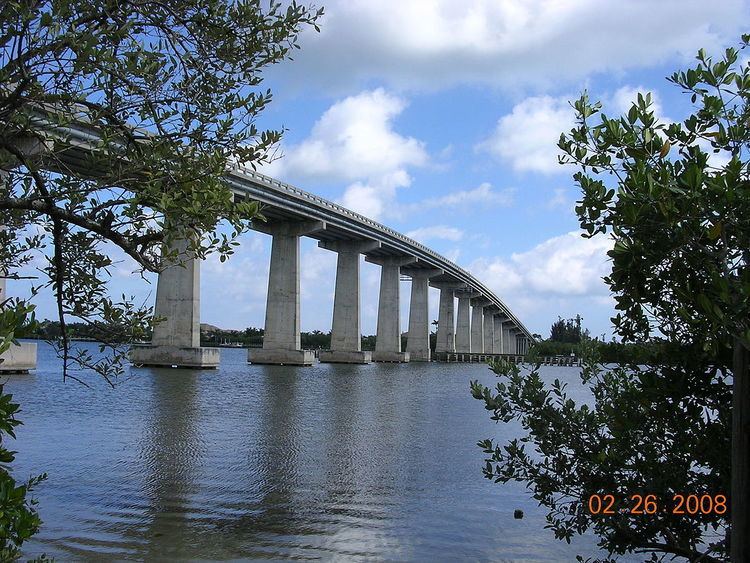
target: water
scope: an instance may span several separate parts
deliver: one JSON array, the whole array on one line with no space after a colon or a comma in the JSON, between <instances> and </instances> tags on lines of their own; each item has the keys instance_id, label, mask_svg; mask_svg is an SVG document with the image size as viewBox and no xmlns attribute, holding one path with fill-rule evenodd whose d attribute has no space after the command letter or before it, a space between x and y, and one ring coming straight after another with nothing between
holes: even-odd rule
<instances>
[{"instance_id":1,"label":"water","mask_svg":"<svg viewBox=\"0 0 750 563\"><path fill-rule=\"evenodd\" d=\"M570 546L556 540L544 527L544 513L520 484L496 485L482 477L483 455L476 442L489 436L502 440L518 435L517 427L492 423L486 410L468 393L471 378L492 384L495 376L482 364L425 364L341 366L323 364L305 368L247 365L245 350L222 349L222 368L212 371L133 369L114 390L89 375L93 389L61 380L59 363L45 344L39 344L39 369L28 375L10 375L6 387L22 405L22 422L14 448L18 453L14 471L19 478L45 471L50 477L35 492L44 524L40 533L24 546L27 557L45 552L61 560L103 559L192 560L262 559L572 561L577 553L595 555L595 537L580 538ZM545 375L571 381L571 395L584 397L574 368L545 367ZM526 512L523 520L512 518L516 507Z\"/></svg>"}]
</instances>

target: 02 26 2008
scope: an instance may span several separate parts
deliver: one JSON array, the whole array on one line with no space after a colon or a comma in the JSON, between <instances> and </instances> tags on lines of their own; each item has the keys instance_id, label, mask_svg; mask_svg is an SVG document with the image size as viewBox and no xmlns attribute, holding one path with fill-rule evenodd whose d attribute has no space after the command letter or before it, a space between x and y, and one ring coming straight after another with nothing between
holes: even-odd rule
<instances>
[{"instance_id":1,"label":"02 26 2008","mask_svg":"<svg viewBox=\"0 0 750 563\"><path fill-rule=\"evenodd\" d=\"M655 494L633 494L628 497L630 502L618 503L618 498L612 494L593 494L589 496L587 507L590 514L595 515L612 515L622 512L627 512L634 515L653 514L660 512L669 512L673 514L691 516L701 514L713 514L722 515L727 513L728 505L727 495L721 494L682 494L676 493L671 495L671 499L664 499Z\"/></svg>"}]
</instances>

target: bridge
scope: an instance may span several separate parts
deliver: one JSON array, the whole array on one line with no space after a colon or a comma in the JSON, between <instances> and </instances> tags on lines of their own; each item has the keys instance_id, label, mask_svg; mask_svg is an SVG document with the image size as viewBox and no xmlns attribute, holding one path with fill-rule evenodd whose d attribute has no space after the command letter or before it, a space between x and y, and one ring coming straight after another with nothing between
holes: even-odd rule
<instances>
[{"instance_id":1,"label":"bridge","mask_svg":"<svg viewBox=\"0 0 750 563\"><path fill-rule=\"evenodd\" d=\"M337 253L331 349L320 353L320 362L347 363L430 361L430 317L428 307L428 291L431 286L440 290L436 354L464 353L481 354L524 354L534 337L501 299L468 272L431 249L382 224L322 198L241 165L235 165L226 170L225 179L236 200L250 199L261 203L267 222L253 221L253 229L272 236L272 243L263 346L248 352L248 362L262 364L311 365L315 359L312 351L300 348L300 236L316 238L319 247ZM151 345L134 345L129 356L134 365L210 368L219 366L219 348L200 347L200 261L186 254L187 240L175 243L180 263L165 264L158 277L154 315L164 319L154 327ZM39 114L39 121L56 145L56 158L69 169L85 170L87 157L100 141L95 129L82 122L63 127ZM360 305L360 256L381 268L375 351L361 351ZM401 349L400 304L400 279L411 280L411 290L406 351Z\"/></svg>"}]
</instances>

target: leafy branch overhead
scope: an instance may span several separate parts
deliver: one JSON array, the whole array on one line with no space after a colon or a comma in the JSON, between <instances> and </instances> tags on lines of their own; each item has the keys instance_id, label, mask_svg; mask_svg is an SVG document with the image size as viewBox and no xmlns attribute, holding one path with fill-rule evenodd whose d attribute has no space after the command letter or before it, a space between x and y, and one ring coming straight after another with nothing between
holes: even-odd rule
<instances>
[{"instance_id":1,"label":"leafy branch overhead","mask_svg":"<svg viewBox=\"0 0 750 563\"><path fill-rule=\"evenodd\" d=\"M609 232L616 242L609 253L614 267L606 280L615 295L619 312L614 324L624 337L636 338L651 335L655 318L671 332L686 338L700 325L710 323L707 345L725 340L730 333L750 344L749 312L750 273L746 267L750 254L750 187L748 162L750 67L738 64L738 51L731 48L716 62L701 49L696 68L674 74L668 79L689 94L697 109L681 123L662 123L654 113L651 95L640 95L626 116L612 119L601 113L601 104L590 102L585 94L574 103L578 124L569 136L562 135L559 145L565 154L561 161L582 167L574 176L583 194L576 211L588 236ZM591 124L597 115L601 122Z\"/></svg>"},{"instance_id":2,"label":"leafy branch overhead","mask_svg":"<svg viewBox=\"0 0 750 563\"><path fill-rule=\"evenodd\" d=\"M217 251L225 260L253 219L261 219L257 203L235 200L223 177L226 168L237 163L254 166L270 159L283 131L258 129L256 119L272 100L271 91L261 89L263 69L290 57L304 28L316 27L323 10L290 2L250 0L182 0L178 3L144 0L18 0L0 2L0 276L10 279L36 277L31 294L12 301L0 294L0 352L6 349L33 315L32 296L47 285L56 297L60 334L58 351L63 359L63 377L73 377L72 368L99 373L111 383L123 370L126 344L144 338L152 321L150 309L125 296L113 299L106 290L116 248L134 261L136 271L157 271L166 265ZM27 494L37 479L18 486L6 465L0 467L0 560L15 558L23 541L37 530L40 521ZM89 324L101 340L100 355L69 346L67 320ZM0 388L0 431L12 437L17 408ZM72 126L89 134L95 147L82 158L69 137L59 133ZM13 454L0 447L1 463L11 463ZM187 251L178 257L176 241L188 241Z\"/></svg>"},{"instance_id":3,"label":"leafy branch overhead","mask_svg":"<svg viewBox=\"0 0 750 563\"><path fill-rule=\"evenodd\" d=\"M0 186L0 224L6 228L0 262L9 277L37 251L49 260L41 284L50 285L56 294L67 359L65 316L116 325L132 334L129 341L143 336L150 313L127 298L112 300L107 296L106 281L113 261L103 242L117 246L143 269L155 271L170 261L179 260L172 243L180 238L189 240L188 255L202 257L217 250L223 259L232 254L236 240L260 214L256 202L236 201L222 177L227 167L237 162L254 166L270 159L283 131L258 129L256 119L272 100L271 91L260 89L263 69L290 56L304 27L315 26L323 10L292 3L218 0L187 0L183 2L50 0L42 2L4 2L0 9L0 170L4 180ZM97 147L81 161L71 150L74 142L55 132L75 126L91 133ZM228 227L216 232L222 222Z\"/></svg>"},{"instance_id":4,"label":"leafy branch overhead","mask_svg":"<svg viewBox=\"0 0 750 563\"><path fill-rule=\"evenodd\" d=\"M485 476L498 482L521 481L547 510L547 526L563 541L593 529L610 562L625 553L648 553L652 562L675 556L689 561L724 561L745 560L748 547L746 493L747 459L743 458L749 436L738 421L747 416L748 392L737 383L747 381L747 359L750 342L750 247L750 68L731 47L716 60L700 50L694 68L674 74L668 79L690 97L694 111L681 122L665 122L656 115L651 94L639 94L626 115L611 118L584 93L574 104L576 128L560 137L561 161L579 168L573 177L583 193L576 209L584 237L610 236L612 272L604 279L616 301L615 332L626 342L648 343L657 355L652 363L602 367L593 341L584 342L582 381L591 398L578 404L564 382L543 380L539 364L523 375L516 367L497 362L491 366L502 380L493 389L473 381L472 393L499 422L519 421L526 435L504 446L487 439L479 444L486 456ZM632 515L632 494L652 495L669 504L675 494L718 495L728 500L731 494L733 510L701 512L687 517L669 511ZM613 514L592 514L586 502L593 495L612 495L618 503ZM747 48L750 36L743 36L741 48Z\"/></svg>"}]
</instances>

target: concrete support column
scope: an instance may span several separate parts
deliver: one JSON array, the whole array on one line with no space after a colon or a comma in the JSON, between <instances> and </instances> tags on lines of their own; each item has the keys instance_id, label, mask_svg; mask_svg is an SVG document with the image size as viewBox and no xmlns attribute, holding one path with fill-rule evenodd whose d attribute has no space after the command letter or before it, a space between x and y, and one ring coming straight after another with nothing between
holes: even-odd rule
<instances>
[{"instance_id":1,"label":"concrete support column","mask_svg":"<svg viewBox=\"0 0 750 563\"><path fill-rule=\"evenodd\" d=\"M504 350L503 343L504 345L503 339L504 335L503 331L503 327L504 321L506 317L503 315L495 315L493 318L494 327L493 342L493 349L496 353L500 353Z\"/></svg>"},{"instance_id":2,"label":"concrete support column","mask_svg":"<svg viewBox=\"0 0 750 563\"><path fill-rule=\"evenodd\" d=\"M32 369L36 369L37 359L37 343L32 343L20 342L17 344L11 344L10 348L0 355L0 373L20 372L25 373ZM9 297L6 291L6 272L0 267L0 303L4 302ZM0 170L0 183L5 184L8 182L9 176L8 172ZM1 230L6 227L0 226Z\"/></svg>"},{"instance_id":3,"label":"concrete support column","mask_svg":"<svg viewBox=\"0 0 750 563\"><path fill-rule=\"evenodd\" d=\"M407 344L407 351L410 355L410 361L430 361L430 334L428 301L429 283L429 278L442 274L442 270L436 269L411 269L403 273L411 277L411 295Z\"/></svg>"},{"instance_id":4,"label":"concrete support column","mask_svg":"<svg viewBox=\"0 0 750 563\"><path fill-rule=\"evenodd\" d=\"M515 339L515 333L513 329L510 325L510 323L505 323L503 327L503 353L508 354L515 354L515 347L512 343Z\"/></svg>"},{"instance_id":5,"label":"concrete support column","mask_svg":"<svg viewBox=\"0 0 750 563\"><path fill-rule=\"evenodd\" d=\"M461 282L451 281L438 281L430 284L440 290L438 325L436 344L436 352L447 353L452 353L456 352L455 298L455 292L458 290L465 291L468 287ZM465 319L468 321L468 314Z\"/></svg>"},{"instance_id":6,"label":"concrete support column","mask_svg":"<svg viewBox=\"0 0 750 563\"><path fill-rule=\"evenodd\" d=\"M483 339L483 346L485 354L499 353L500 351L494 350L494 310L491 308L484 308L483 314L484 316L483 326L484 330Z\"/></svg>"},{"instance_id":7,"label":"concrete support column","mask_svg":"<svg viewBox=\"0 0 750 563\"><path fill-rule=\"evenodd\" d=\"M402 352L401 345L400 310L400 267L416 261L411 257L394 257L378 258L368 257L364 260L381 266L381 274L377 324L376 348L372 355L372 361L379 362L407 362L411 359L409 352Z\"/></svg>"},{"instance_id":8,"label":"concrete support column","mask_svg":"<svg viewBox=\"0 0 750 563\"><path fill-rule=\"evenodd\" d=\"M161 319L154 327L150 346L132 346L129 359L134 365L203 368L215 368L219 365L220 353L219 348L200 348L200 262L189 250L190 240L186 237L174 241L169 249L168 255L162 259L162 269L158 276L154 316Z\"/></svg>"},{"instance_id":9,"label":"concrete support column","mask_svg":"<svg viewBox=\"0 0 750 563\"><path fill-rule=\"evenodd\" d=\"M152 338L152 346L166 346L190 348L200 347L200 262L188 254L188 240L183 239L175 242L172 248L177 254L176 259L159 273L157 284L156 300L154 312L155 316L164 318L154 328Z\"/></svg>"},{"instance_id":10,"label":"concrete support column","mask_svg":"<svg viewBox=\"0 0 750 563\"><path fill-rule=\"evenodd\" d=\"M300 330L300 257L299 236L318 231L325 230L325 223L317 221L309 222L290 222L258 223L252 228L273 235L263 343L262 349L248 349L248 360L251 364L312 365L314 358L314 352L301 349Z\"/></svg>"},{"instance_id":11,"label":"concrete support column","mask_svg":"<svg viewBox=\"0 0 750 563\"><path fill-rule=\"evenodd\" d=\"M470 319L471 313L471 294L458 294L458 307L456 327L455 344L456 352L471 352L472 347L471 328L471 323Z\"/></svg>"},{"instance_id":12,"label":"concrete support column","mask_svg":"<svg viewBox=\"0 0 750 563\"><path fill-rule=\"evenodd\" d=\"M10 348L0 355L0 373L27 372L32 369L36 369L37 359L37 343L20 342L17 344L11 344ZM0 276L0 303L4 302L8 297L6 290L6 279ZM0 275L6 275L1 270Z\"/></svg>"},{"instance_id":13,"label":"concrete support column","mask_svg":"<svg viewBox=\"0 0 750 563\"><path fill-rule=\"evenodd\" d=\"M331 345L331 351L320 351L320 361L326 363L369 363L371 359L371 351L361 351L360 290L360 253L379 247L379 243L373 242L349 241L340 241L336 242L321 242L318 246L338 252L333 315Z\"/></svg>"},{"instance_id":14,"label":"concrete support column","mask_svg":"<svg viewBox=\"0 0 750 563\"><path fill-rule=\"evenodd\" d=\"M479 297L481 298L471 299L472 308L471 313L471 340L470 344L472 353L485 353L484 342L484 307L489 304L489 300Z\"/></svg>"}]
</instances>

